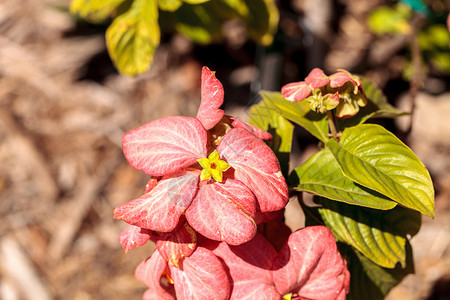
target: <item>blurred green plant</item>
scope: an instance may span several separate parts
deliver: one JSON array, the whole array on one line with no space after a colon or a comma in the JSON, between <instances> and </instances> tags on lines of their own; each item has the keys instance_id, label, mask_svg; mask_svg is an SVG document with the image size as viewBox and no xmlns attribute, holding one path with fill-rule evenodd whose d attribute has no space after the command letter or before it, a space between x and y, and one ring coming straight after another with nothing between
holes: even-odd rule
<instances>
[{"instance_id":1,"label":"blurred green plant","mask_svg":"<svg viewBox=\"0 0 450 300\"><path fill-rule=\"evenodd\" d=\"M98 23L111 22L106 32L106 43L111 59L120 73L127 75L135 75L147 72L153 60L154 54L160 42L161 33L174 32L181 33L197 43L206 44L223 41L224 35L224 24L232 20L240 20L246 27L248 37L263 45L271 45L278 23L279 15L274 0L125 0L72 0L70 8L71 13L89 22Z\"/></svg>"},{"instance_id":2,"label":"blurred green plant","mask_svg":"<svg viewBox=\"0 0 450 300\"><path fill-rule=\"evenodd\" d=\"M392 6L381 6L374 10L369 16L368 21L368 25L371 31L378 35L414 35L417 40L421 55L422 65L422 73L428 71L430 65L438 71L445 75L450 75L450 50L449 46L450 40L450 34L445 24L445 20L443 12L430 10L423 2L416 0L404 0ZM407 80L413 77L412 63L407 60L403 75ZM422 19L419 26L414 27L413 20L414 16L420 16Z\"/></svg>"}]
</instances>

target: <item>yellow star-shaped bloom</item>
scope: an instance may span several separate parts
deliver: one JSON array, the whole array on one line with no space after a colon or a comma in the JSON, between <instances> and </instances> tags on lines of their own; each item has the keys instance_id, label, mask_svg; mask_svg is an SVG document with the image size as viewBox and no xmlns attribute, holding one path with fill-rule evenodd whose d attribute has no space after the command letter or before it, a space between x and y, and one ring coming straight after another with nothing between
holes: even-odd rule
<instances>
[{"instance_id":1,"label":"yellow star-shaped bloom","mask_svg":"<svg viewBox=\"0 0 450 300\"><path fill-rule=\"evenodd\" d=\"M206 158L198 159L199 164L203 167L200 177L201 181L209 179L212 177L218 182L222 182L223 178L223 172L229 169L230 165L225 161L220 159L219 153L215 150Z\"/></svg>"}]
</instances>

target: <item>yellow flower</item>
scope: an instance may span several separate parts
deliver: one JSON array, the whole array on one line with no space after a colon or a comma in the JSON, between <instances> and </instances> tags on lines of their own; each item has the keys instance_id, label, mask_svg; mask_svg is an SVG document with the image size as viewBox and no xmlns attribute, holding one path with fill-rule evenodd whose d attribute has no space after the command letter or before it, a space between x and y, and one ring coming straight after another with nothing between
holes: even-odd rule
<instances>
[{"instance_id":1,"label":"yellow flower","mask_svg":"<svg viewBox=\"0 0 450 300\"><path fill-rule=\"evenodd\" d=\"M209 179L212 177L218 182L222 182L223 178L223 174L222 173L230 168L229 164L223 160L221 160L218 152L215 150L207 158L197 159L198 163L203 167L200 177L201 181Z\"/></svg>"}]
</instances>

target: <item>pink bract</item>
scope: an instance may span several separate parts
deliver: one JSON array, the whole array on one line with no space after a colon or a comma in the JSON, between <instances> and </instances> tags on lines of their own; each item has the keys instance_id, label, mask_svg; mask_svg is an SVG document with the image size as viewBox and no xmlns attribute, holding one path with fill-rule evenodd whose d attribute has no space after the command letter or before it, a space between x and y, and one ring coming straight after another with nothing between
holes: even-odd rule
<instances>
[{"instance_id":1,"label":"pink bract","mask_svg":"<svg viewBox=\"0 0 450 300\"><path fill-rule=\"evenodd\" d=\"M151 257L139 265L136 270L135 275L138 279L147 285L149 289L143 299L214 299L223 300L228 299L231 291L231 285L228 276L222 263L211 250L199 246L192 255L184 259L180 268L177 268L167 263L157 250L154 252ZM173 280L173 284L161 279L164 274Z\"/></svg>"},{"instance_id":2,"label":"pink bract","mask_svg":"<svg viewBox=\"0 0 450 300\"><path fill-rule=\"evenodd\" d=\"M215 76L215 72L210 71L208 67L203 67L202 72L201 99L201 103L196 117L201 121L204 127L208 130L212 128L220 121L224 114L223 110L219 109L223 102L224 93L222 85L219 80Z\"/></svg>"},{"instance_id":3,"label":"pink bract","mask_svg":"<svg viewBox=\"0 0 450 300\"><path fill-rule=\"evenodd\" d=\"M330 78L320 69L318 68L314 68L308 75L305 79L305 82L314 90L318 88L320 88L326 85L330 82Z\"/></svg>"},{"instance_id":4,"label":"pink bract","mask_svg":"<svg viewBox=\"0 0 450 300\"><path fill-rule=\"evenodd\" d=\"M283 97L292 102L298 102L303 100L311 95L312 91L311 87L306 83L306 82L302 81L300 82L296 82L287 84L282 87L281 92L283 96Z\"/></svg>"},{"instance_id":5,"label":"pink bract","mask_svg":"<svg viewBox=\"0 0 450 300\"><path fill-rule=\"evenodd\" d=\"M345 299L345 294L349 291L350 274L346 266L346 262L339 253L331 230L323 226L310 226L297 231L292 234L275 259L273 265L273 277L276 289L282 295L289 293L294 293L305 299L329 300L340 299Z\"/></svg>"},{"instance_id":6,"label":"pink bract","mask_svg":"<svg viewBox=\"0 0 450 300\"><path fill-rule=\"evenodd\" d=\"M268 212L282 209L288 202L288 189L275 154L260 138L271 138L268 133L234 118L223 117L223 113L219 108L223 100L223 87L208 68L203 68L202 79L202 100L197 118L175 116L155 120L125 134L123 138L124 153L130 164L137 169L153 176L147 185L146 194L114 209L114 217L135 226L159 232L171 232L178 226L180 217L185 213L187 221L192 228L206 237L236 245L250 240L256 234L256 226L253 219L256 212ZM214 150L232 167L223 174L223 182L217 182L213 179L200 181L201 167L197 161L208 156ZM227 130L217 136L218 126Z\"/></svg>"},{"instance_id":7,"label":"pink bract","mask_svg":"<svg viewBox=\"0 0 450 300\"><path fill-rule=\"evenodd\" d=\"M250 242L237 246L232 246L207 240L202 246L212 250L226 264L231 280L232 286L231 299L279 299L289 293L295 299L325 300L344 299L349 290L350 275L347 269L345 260L341 257L337 249L335 240L330 230L323 226L310 226L292 233L282 249L277 253L270 243L262 236L258 234Z\"/></svg>"}]
</instances>

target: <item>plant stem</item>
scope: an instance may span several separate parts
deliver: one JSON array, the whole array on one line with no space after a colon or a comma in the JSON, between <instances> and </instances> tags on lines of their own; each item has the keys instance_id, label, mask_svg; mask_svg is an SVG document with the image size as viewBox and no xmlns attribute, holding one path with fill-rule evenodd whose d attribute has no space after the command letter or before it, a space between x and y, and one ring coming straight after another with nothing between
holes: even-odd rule
<instances>
[{"instance_id":1,"label":"plant stem","mask_svg":"<svg viewBox=\"0 0 450 300\"><path fill-rule=\"evenodd\" d=\"M333 138L337 140L338 140L338 134L336 126L333 112L329 110L328 112L327 110L327 115L329 127Z\"/></svg>"}]
</instances>

